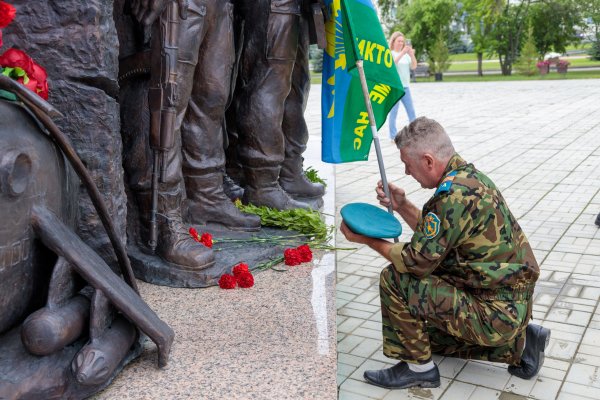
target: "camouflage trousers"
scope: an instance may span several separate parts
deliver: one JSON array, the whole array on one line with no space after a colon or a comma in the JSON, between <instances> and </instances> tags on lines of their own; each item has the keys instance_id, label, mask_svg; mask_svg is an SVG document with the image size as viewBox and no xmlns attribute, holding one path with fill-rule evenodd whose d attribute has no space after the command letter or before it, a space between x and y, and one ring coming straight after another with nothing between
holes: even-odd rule
<instances>
[{"instance_id":1,"label":"camouflage trousers","mask_svg":"<svg viewBox=\"0 0 600 400\"><path fill-rule=\"evenodd\" d=\"M467 292L452 285L438 276L432 275L423 279L419 279L409 273L400 273L391 265L382 270L380 281L380 289L383 335L383 352L388 357L414 363L426 363L431 359L432 353L445 356L501 362L514 365L519 363L525 342L525 330L530 314L529 300L496 299L492 300L483 300Z\"/></svg>"}]
</instances>

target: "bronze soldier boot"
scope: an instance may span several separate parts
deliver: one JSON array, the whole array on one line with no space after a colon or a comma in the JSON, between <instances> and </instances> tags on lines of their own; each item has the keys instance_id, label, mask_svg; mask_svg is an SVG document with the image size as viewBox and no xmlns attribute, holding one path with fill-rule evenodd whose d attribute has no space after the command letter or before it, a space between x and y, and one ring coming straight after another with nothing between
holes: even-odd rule
<instances>
[{"instance_id":1,"label":"bronze soldier boot","mask_svg":"<svg viewBox=\"0 0 600 400\"><path fill-rule=\"evenodd\" d=\"M229 199L233 201L237 199L242 199L244 191L242 187L241 187L231 178L225 174L223 177L223 190L225 194Z\"/></svg>"},{"instance_id":2,"label":"bronze soldier boot","mask_svg":"<svg viewBox=\"0 0 600 400\"><path fill-rule=\"evenodd\" d=\"M285 159L282 165L279 179L279 183L284 190L294 198L311 199L323 197L325 189L323 184L310 182L303 171L303 158L298 155L293 157Z\"/></svg>"},{"instance_id":3,"label":"bronze soldier boot","mask_svg":"<svg viewBox=\"0 0 600 400\"><path fill-rule=\"evenodd\" d=\"M167 263L174 264L183 269L192 270L200 270L211 267L215 261L212 250L194 241L188 233L188 229L182 222L181 211L182 199L181 190L177 189L174 193L159 191L157 220L158 236L156 254ZM144 192L137 195L141 218L140 231L141 249L147 253L151 253L149 245L150 229L151 192Z\"/></svg>"},{"instance_id":4,"label":"bronze soldier boot","mask_svg":"<svg viewBox=\"0 0 600 400\"><path fill-rule=\"evenodd\" d=\"M210 223L216 223L224 226L231 230L246 231L259 231L261 224L260 217L252 214L248 214L240 211L225 194L223 190L223 177L222 173L218 172L202 176L186 176L185 179L188 198L186 201L187 209L187 217L190 222L201 224Z\"/></svg>"},{"instance_id":5,"label":"bronze soldier boot","mask_svg":"<svg viewBox=\"0 0 600 400\"><path fill-rule=\"evenodd\" d=\"M281 210L295 209L299 208L310 209L308 204L294 200L286 193L278 183L279 171L280 167L269 167L253 168L245 167L246 185L243 198L243 202L247 204L250 203L259 206L265 206Z\"/></svg>"}]
</instances>

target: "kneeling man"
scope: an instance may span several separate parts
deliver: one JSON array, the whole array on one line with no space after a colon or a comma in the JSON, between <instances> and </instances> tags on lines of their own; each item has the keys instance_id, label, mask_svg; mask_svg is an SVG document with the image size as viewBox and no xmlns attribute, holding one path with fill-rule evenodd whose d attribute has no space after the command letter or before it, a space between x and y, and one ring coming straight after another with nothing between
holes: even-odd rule
<instances>
[{"instance_id":1,"label":"kneeling man","mask_svg":"<svg viewBox=\"0 0 600 400\"><path fill-rule=\"evenodd\" d=\"M407 175L411 175L424 188L437 189L421 210L407 200L403 189L390 183L390 198L385 196L380 182L376 189L378 201L385 206L392 205L414 232L410 243L394 243L355 234L342 222L341 231L349 241L368 245L393 263L381 272L380 291L383 328L383 352L388 357L400 360L399 364L387 369L365 372L364 377L369 383L386 388L435 387L440 385L439 370L432 360L432 354L507 363L509 373L528 380L539 372L550 336L549 329L527 323L531 318L532 297L539 269L530 245L499 191L491 180L457 154L450 139L441 125L434 120L420 117L401 130L395 139Z\"/></svg>"}]
</instances>

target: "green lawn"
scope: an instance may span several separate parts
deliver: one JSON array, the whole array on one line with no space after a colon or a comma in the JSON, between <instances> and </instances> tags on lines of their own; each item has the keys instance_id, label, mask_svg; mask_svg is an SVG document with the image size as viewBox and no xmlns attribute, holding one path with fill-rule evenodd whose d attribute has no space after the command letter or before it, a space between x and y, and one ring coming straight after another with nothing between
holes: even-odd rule
<instances>
[{"instance_id":1,"label":"green lawn","mask_svg":"<svg viewBox=\"0 0 600 400\"><path fill-rule=\"evenodd\" d=\"M316 73L318 72L311 71L310 73L311 79L311 83L314 84L321 84L322 82L322 73L320 72Z\"/></svg>"},{"instance_id":2,"label":"green lawn","mask_svg":"<svg viewBox=\"0 0 600 400\"><path fill-rule=\"evenodd\" d=\"M566 59L570 61L570 66L585 67L592 66L596 67L600 67L600 61L591 60L588 58L571 58L567 57Z\"/></svg>"},{"instance_id":3,"label":"green lawn","mask_svg":"<svg viewBox=\"0 0 600 400\"><path fill-rule=\"evenodd\" d=\"M485 75L482 77L475 75L460 75L456 76L447 75L443 77L443 82L474 82L497 81L507 81L530 80L545 80L568 79L600 79L600 71L571 71L563 75L552 71L552 72L544 76L538 74L531 76L527 76L516 74L516 73L510 76L505 76L498 74ZM432 76L428 78L417 78L417 82L435 82L434 77Z\"/></svg>"},{"instance_id":4,"label":"green lawn","mask_svg":"<svg viewBox=\"0 0 600 400\"><path fill-rule=\"evenodd\" d=\"M452 63L447 71L458 71L473 72L477 71L477 63L475 60L474 62L470 62ZM494 62L486 62L482 63L483 71L496 70L500 70L500 65L498 60L494 60Z\"/></svg>"},{"instance_id":5,"label":"green lawn","mask_svg":"<svg viewBox=\"0 0 600 400\"><path fill-rule=\"evenodd\" d=\"M475 53L463 53L459 54L451 54L450 57L451 61L471 61L476 63L477 57ZM574 50L587 50L591 48L591 43L586 43L584 44L567 46L567 51ZM497 60L497 56L492 56L491 58L487 58L486 54L484 52L484 56L483 60Z\"/></svg>"},{"instance_id":6,"label":"green lawn","mask_svg":"<svg viewBox=\"0 0 600 400\"><path fill-rule=\"evenodd\" d=\"M477 61L477 57L475 53L462 53L460 54L451 54L450 57L451 61L472 61L476 62ZM485 60L485 55L484 58Z\"/></svg>"},{"instance_id":7,"label":"green lawn","mask_svg":"<svg viewBox=\"0 0 600 400\"><path fill-rule=\"evenodd\" d=\"M573 50L586 50L591 49L592 45L592 43L586 43L584 44L570 45L566 47L567 52L568 51Z\"/></svg>"},{"instance_id":8,"label":"green lawn","mask_svg":"<svg viewBox=\"0 0 600 400\"><path fill-rule=\"evenodd\" d=\"M570 66L583 67L588 67L592 66L596 67L600 67L600 61L594 61L587 58L581 58L561 57L561 59L565 59L570 61ZM463 62L459 63L455 63L451 64L448 71L452 72L456 71L467 72L473 72L477 71L477 62ZM500 65L498 60L494 60L494 62L484 62L482 65L484 71L496 70L500 70Z\"/></svg>"}]
</instances>

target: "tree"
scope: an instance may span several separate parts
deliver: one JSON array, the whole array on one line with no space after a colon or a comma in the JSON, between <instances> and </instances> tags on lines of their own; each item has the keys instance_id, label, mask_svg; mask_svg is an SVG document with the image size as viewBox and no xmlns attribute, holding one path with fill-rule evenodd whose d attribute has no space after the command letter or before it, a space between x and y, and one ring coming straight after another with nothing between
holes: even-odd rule
<instances>
[{"instance_id":1,"label":"tree","mask_svg":"<svg viewBox=\"0 0 600 400\"><path fill-rule=\"evenodd\" d=\"M579 5L581 14L586 23L582 24L584 28L583 31L586 36L592 43L592 50L590 54L594 60L600 60L600 0L580 0Z\"/></svg>"},{"instance_id":2,"label":"tree","mask_svg":"<svg viewBox=\"0 0 600 400\"><path fill-rule=\"evenodd\" d=\"M529 76L535 75L537 72L537 61L539 60L540 56L539 52L537 51L533 34L533 27L529 26L527 37L520 55L515 65L516 70L521 74Z\"/></svg>"},{"instance_id":3,"label":"tree","mask_svg":"<svg viewBox=\"0 0 600 400\"><path fill-rule=\"evenodd\" d=\"M592 60L600 60L600 41L594 41L592 45L592 47L590 51L590 56Z\"/></svg>"},{"instance_id":4,"label":"tree","mask_svg":"<svg viewBox=\"0 0 600 400\"><path fill-rule=\"evenodd\" d=\"M533 34L537 48L542 55L552 50L559 53L566 53L566 46L580 41L576 30L583 22L578 4L573 0L545 0L536 3L532 3L530 10L530 22L533 27Z\"/></svg>"},{"instance_id":5,"label":"tree","mask_svg":"<svg viewBox=\"0 0 600 400\"><path fill-rule=\"evenodd\" d=\"M451 63L449 60L449 53L447 45L442 32L440 32L436 40L431 48L428 53L431 71L435 74L443 74L449 67Z\"/></svg>"},{"instance_id":6,"label":"tree","mask_svg":"<svg viewBox=\"0 0 600 400\"><path fill-rule=\"evenodd\" d=\"M463 5L466 16L465 21L473 43L474 51L477 55L478 67L478 75L483 77L483 70L482 65L483 57L483 53L489 49L493 38L493 32L505 4L504 0L464 0Z\"/></svg>"},{"instance_id":7,"label":"tree","mask_svg":"<svg viewBox=\"0 0 600 400\"><path fill-rule=\"evenodd\" d=\"M396 11L400 5L407 2L404 0L377 0L377 4L379 12L383 21L387 20L396 18Z\"/></svg>"},{"instance_id":8,"label":"tree","mask_svg":"<svg viewBox=\"0 0 600 400\"><path fill-rule=\"evenodd\" d=\"M456 15L456 0L420 0L418 1L413 1L403 4L399 7L397 16L399 23L398 27L404 33L406 37L412 39L412 44L417 54L420 55L425 51L429 52L441 32L444 37L449 38L453 34L450 29L451 24Z\"/></svg>"},{"instance_id":9,"label":"tree","mask_svg":"<svg viewBox=\"0 0 600 400\"><path fill-rule=\"evenodd\" d=\"M319 47L315 44L311 44L309 47L309 59L312 66L313 71L316 72L322 72L323 68L323 50L318 48Z\"/></svg>"},{"instance_id":10,"label":"tree","mask_svg":"<svg viewBox=\"0 0 600 400\"><path fill-rule=\"evenodd\" d=\"M532 0L523 0L519 2L511 1L506 2L494 28L490 45L490 49L498 55L502 71L502 75L511 75L513 64L517 58L522 45L521 38L524 25L528 18L528 11Z\"/></svg>"},{"instance_id":11,"label":"tree","mask_svg":"<svg viewBox=\"0 0 600 400\"><path fill-rule=\"evenodd\" d=\"M313 71L316 72L322 72L323 70L323 50L319 48L317 52L316 52L312 61L313 67Z\"/></svg>"}]
</instances>

